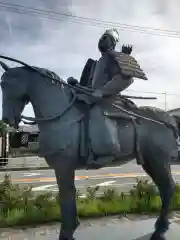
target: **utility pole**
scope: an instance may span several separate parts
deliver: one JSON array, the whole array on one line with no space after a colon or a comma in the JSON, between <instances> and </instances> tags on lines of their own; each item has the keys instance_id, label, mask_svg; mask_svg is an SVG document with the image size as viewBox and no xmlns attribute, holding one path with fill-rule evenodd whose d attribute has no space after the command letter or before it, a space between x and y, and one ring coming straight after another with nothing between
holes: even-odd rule
<instances>
[{"instance_id":1,"label":"utility pole","mask_svg":"<svg viewBox=\"0 0 180 240\"><path fill-rule=\"evenodd\" d=\"M164 93L165 105L165 111L167 111L167 92Z\"/></svg>"},{"instance_id":2,"label":"utility pole","mask_svg":"<svg viewBox=\"0 0 180 240\"><path fill-rule=\"evenodd\" d=\"M1 154L0 167L5 166L8 164L8 150L9 140L8 142L9 134L6 132L5 132L1 134Z\"/></svg>"}]
</instances>

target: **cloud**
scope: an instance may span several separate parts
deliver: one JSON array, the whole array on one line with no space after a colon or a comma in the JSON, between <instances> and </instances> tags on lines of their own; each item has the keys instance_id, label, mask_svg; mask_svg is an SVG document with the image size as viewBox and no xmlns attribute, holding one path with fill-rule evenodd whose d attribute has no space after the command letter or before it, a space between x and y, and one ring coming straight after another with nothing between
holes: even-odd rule
<instances>
[{"instance_id":1,"label":"cloud","mask_svg":"<svg viewBox=\"0 0 180 240\"><path fill-rule=\"evenodd\" d=\"M53 20L34 16L2 11L0 7L0 53L25 61L31 64L49 68L55 71L65 79L70 76L79 77L87 58L91 57L96 59L100 56L97 47L97 42L99 37L108 26L92 26L92 24L78 24L70 22L69 19L63 20ZM180 16L178 12L180 5L179 0L138 0L102 0L93 0L86 2L82 0L50 0L34 0L28 1L12 0L5 3L17 4L65 13L70 13L77 16L107 21L116 22L123 24L137 25L147 27L163 29L172 29L177 32L180 27ZM140 91L180 93L179 81L180 71L179 65L180 59L180 42L178 38L171 38L146 34L142 34L138 32L133 32L133 28L128 31L119 28L120 38L120 44L116 47L120 49L122 43L134 45L133 54L137 59L149 77L149 81L145 81L137 80L128 90ZM139 104L149 104L164 108L164 94L158 95L158 100L154 101L138 101ZM172 108L177 106L180 96L168 97L168 107ZM25 111L25 113L32 116L32 110L29 106ZM139 95L143 93L135 93Z\"/></svg>"}]
</instances>

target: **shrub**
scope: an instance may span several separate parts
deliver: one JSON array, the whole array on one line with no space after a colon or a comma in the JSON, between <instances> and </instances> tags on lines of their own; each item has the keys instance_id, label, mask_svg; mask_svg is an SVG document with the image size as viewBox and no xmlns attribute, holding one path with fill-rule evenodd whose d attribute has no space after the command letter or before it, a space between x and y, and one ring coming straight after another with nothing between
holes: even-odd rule
<instances>
[{"instance_id":1,"label":"shrub","mask_svg":"<svg viewBox=\"0 0 180 240\"><path fill-rule=\"evenodd\" d=\"M58 206L60 195L54 196L50 193L47 193L35 196L30 187L22 188L18 185L12 184L11 179L9 175L5 175L4 180L0 185L0 227L5 227L19 225L29 225L55 221L60 221L61 219L59 205ZM115 190L106 188L102 196L97 197L97 193L100 187L91 188L87 188L86 198L81 199L79 189L77 192L77 203L79 216L82 218L99 217L107 216L108 215L133 213L137 214L154 213L160 209L161 204L159 194L155 186L151 183L137 179L137 184L133 186L129 193L119 193ZM180 209L180 186L176 184L176 192L173 200L172 209Z\"/></svg>"}]
</instances>

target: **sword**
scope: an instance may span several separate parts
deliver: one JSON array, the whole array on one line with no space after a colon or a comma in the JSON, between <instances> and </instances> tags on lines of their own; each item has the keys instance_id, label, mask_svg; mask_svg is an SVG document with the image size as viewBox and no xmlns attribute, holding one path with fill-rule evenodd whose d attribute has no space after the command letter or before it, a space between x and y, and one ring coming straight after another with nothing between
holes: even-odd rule
<instances>
[{"instance_id":1,"label":"sword","mask_svg":"<svg viewBox=\"0 0 180 240\"><path fill-rule=\"evenodd\" d=\"M123 95L121 95L121 97L133 99L140 99L151 100L155 100L158 98L154 97L149 97L137 96Z\"/></svg>"}]
</instances>

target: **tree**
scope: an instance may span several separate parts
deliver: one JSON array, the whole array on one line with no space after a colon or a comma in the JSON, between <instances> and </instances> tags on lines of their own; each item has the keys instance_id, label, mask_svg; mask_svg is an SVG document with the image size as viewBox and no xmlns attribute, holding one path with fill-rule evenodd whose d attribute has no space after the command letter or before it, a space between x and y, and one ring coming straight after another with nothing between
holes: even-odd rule
<instances>
[{"instance_id":1,"label":"tree","mask_svg":"<svg viewBox=\"0 0 180 240\"><path fill-rule=\"evenodd\" d=\"M0 130L1 146L1 150L0 157L1 155L0 163L0 167L5 166L8 164L8 159L6 158L8 158L6 149L7 145L6 147L7 141L7 126L1 119L0 122Z\"/></svg>"},{"instance_id":2,"label":"tree","mask_svg":"<svg viewBox=\"0 0 180 240\"><path fill-rule=\"evenodd\" d=\"M1 119L0 121L0 137L3 137L7 132L7 126Z\"/></svg>"}]
</instances>

